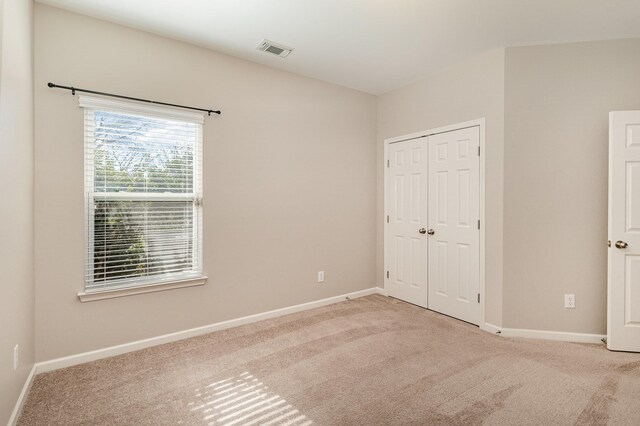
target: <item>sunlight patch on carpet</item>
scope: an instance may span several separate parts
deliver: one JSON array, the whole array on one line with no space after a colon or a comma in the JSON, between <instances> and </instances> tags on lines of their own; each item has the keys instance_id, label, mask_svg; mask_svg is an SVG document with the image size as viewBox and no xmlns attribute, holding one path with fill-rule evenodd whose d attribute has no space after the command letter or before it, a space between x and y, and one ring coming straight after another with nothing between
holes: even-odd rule
<instances>
[{"instance_id":1,"label":"sunlight patch on carpet","mask_svg":"<svg viewBox=\"0 0 640 426\"><path fill-rule=\"evenodd\" d=\"M249 372L244 372L238 376L215 382L208 385L202 389L196 389L196 400L189 403L190 411L201 413L205 422L211 426L232 426L236 425L249 426L254 425L267 426L271 425L302 426L310 426L313 422L279 395L269 391L267 386Z\"/></svg>"}]
</instances>

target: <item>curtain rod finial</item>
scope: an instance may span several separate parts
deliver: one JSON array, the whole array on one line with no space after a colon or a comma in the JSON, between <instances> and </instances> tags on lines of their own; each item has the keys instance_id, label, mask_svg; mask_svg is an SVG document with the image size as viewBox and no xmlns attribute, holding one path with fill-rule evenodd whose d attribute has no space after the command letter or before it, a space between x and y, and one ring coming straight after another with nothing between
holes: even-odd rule
<instances>
[{"instance_id":1,"label":"curtain rod finial","mask_svg":"<svg viewBox=\"0 0 640 426\"><path fill-rule=\"evenodd\" d=\"M51 88L55 87L55 84L54 84L50 82L46 85Z\"/></svg>"}]
</instances>

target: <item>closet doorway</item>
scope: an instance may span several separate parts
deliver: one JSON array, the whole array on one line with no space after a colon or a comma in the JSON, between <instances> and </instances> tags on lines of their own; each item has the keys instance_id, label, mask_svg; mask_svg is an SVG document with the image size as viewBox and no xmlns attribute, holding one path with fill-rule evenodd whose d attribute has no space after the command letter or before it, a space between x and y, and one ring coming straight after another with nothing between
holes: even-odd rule
<instances>
[{"instance_id":1,"label":"closet doorway","mask_svg":"<svg viewBox=\"0 0 640 426\"><path fill-rule=\"evenodd\" d=\"M483 200L484 192L482 154L484 135L484 119L385 140L385 288L388 295L477 325L484 319L484 263Z\"/></svg>"}]
</instances>

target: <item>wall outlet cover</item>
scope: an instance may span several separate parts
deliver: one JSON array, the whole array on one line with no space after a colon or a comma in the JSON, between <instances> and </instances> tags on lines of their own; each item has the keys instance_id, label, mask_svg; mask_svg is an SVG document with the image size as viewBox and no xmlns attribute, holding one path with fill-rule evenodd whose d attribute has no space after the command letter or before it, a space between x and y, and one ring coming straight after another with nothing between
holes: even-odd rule
<instances>
[{"instance_id":1,"label":"wall outlet cover","mask_svg":"<svg viewBox=\"0 0 640 426\"><path fill-rule=\"evenodd\" d=\"M568 309L575 309L576 305L576 303L575 294L565 294L564 307Z\"/></svg>"},{"instance_id":2,"label":"wall outlet cover","mask_svg":"<svg viewBox=\"0 0 640 426\"><path fill-rule=\"evenodd\" d=\"M13 370L16 371L19 365L19 346L17 343L14 347L13 356Z\"/></svg>"}]
</instances>

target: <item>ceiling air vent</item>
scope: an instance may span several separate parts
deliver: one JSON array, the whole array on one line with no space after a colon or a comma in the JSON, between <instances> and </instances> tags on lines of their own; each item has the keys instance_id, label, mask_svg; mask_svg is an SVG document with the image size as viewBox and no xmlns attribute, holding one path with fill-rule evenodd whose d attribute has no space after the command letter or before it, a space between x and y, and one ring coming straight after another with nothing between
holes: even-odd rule
<instances>
[{"instance_id":1,"label":"ceiling air vent","mask_svg":"<svg viewBox=\"0 0 640 426\"><path fill-rule=\"evenodd\" d=\"M283 58L288 56L294 49L290 47L270 41L266 39L258 45L256 49L273 54Z\"/></svg>"}]
</instances>

